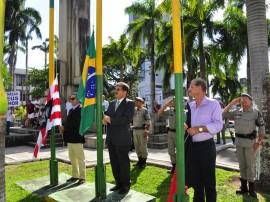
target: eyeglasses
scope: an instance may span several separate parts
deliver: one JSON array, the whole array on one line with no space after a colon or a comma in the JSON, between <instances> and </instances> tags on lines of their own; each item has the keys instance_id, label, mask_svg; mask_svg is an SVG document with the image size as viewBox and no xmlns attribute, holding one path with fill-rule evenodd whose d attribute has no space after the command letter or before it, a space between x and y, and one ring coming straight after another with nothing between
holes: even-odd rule
<instances>
[{"instance_id":1,"label":"eyeglasses","mask_svg":"<svg viewBox=\"0 0 270 202\"><path fill-rule=\"evenodd\" d=\"M70 98L70 100L75 100L77 98Z\"/></svg>"}]
</instances>

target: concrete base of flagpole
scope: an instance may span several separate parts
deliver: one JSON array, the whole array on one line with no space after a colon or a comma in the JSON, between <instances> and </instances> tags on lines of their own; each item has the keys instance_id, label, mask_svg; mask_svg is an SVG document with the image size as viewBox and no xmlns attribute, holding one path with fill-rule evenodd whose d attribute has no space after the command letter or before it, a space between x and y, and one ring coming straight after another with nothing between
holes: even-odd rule
<instances>
[{"instance_id":1,"label":"concrete base of flagpole","mask_svg":"<svg viewBox=\"0 0 270 202\"><path fill-rule=\"evenodd\" d=\"M128 194L124 195L119 195L118 192L112 192L108 190L115 185L106 182L107 195L105 199L99 199L95 197L95 182L91 183L87 182L79 186L76 182L74 183L69 183L65 181L70 178L70 176L61 172L59 175L59 184L55 186L50 185L50 176L41 177L41 178L34 179L18 182L17 184L24 189L37 195L41 198L46 199L51 199L55 201L59 201L72 202L76 201L85 202L109 202L114 201L137 202L152 202L156 201L155 197L153 196L137 192L131 189Z\"/></svg>"}]
</instances>

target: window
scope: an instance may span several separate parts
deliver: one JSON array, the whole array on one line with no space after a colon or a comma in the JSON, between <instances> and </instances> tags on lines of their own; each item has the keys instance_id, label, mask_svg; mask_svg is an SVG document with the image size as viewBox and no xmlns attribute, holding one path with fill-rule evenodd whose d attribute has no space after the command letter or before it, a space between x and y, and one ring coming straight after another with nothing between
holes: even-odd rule
<instances>
[{"instance_id":1,"label":"window","mask_svg":"<svg viewBox=\"0 0 270 202\"><path fill-rule=\"evenodd\" d=\"M25 75L21 75L17 74L16 77L16 86L22 86L25 82L25 78L26 76Z\"/></svg>"}]
</instances>

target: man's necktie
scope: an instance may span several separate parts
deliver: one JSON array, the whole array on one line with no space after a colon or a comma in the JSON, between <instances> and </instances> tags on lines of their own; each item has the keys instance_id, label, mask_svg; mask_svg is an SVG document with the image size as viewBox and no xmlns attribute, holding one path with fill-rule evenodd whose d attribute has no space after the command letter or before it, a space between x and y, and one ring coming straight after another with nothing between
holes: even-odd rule
<instances>
[{"instance_id":1,"label":"man's necktie","mask_svg":"<svg viewBox=\"0 0 270 202\"><path fill-rule=\"evenodd\" d=\"M118 101L117 99L115 106L115 111L116 111L120 103L119 99Z\"/></svg>"}]
</instances>

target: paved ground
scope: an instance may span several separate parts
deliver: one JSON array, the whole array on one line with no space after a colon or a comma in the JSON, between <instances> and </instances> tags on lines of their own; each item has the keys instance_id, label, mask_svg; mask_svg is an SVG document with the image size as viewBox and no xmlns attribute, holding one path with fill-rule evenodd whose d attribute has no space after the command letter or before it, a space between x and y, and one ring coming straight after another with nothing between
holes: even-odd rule
<instances>
[{"instance_id":1,"label":"paved ground","mask_svg":"<svg viewBox=\"0 0 270 202\"><path fill-rule=\"evenodd\" d=\"M23 188L42 197L46 196L56 201L63 201L67 202L80 201L82 202L87 201L96 201L95 183L89 183L87 182L81 186L77 186L76 184L72 184L66 183L66 179L70 177L65 174L61 173L59 175L59 184L55 186L50 185L50 176L46 176L43 178L33 179L16 183ZM33 147L25 146L20 146L16 147L9 147L5 149L5 161L6 165L22 163L24 162L37 161L41 159L50 159L50 149L41 149L37 159L33 159ZM235 152L235 146L230 142L225 145L216 144L217 154L217 167L219 167L230 170L239 170ZM121 195L116 192L110 192L108 189L114 185L106 183L106 199L101 200L105 202L120 201L136 202L134 201L155 201L154 197L132 190L126 195ZM164 167L170 167L170 159L166 149L161 150L153 149L149 149L149 155L147 161L148 164ZM85 148L86 162L87 167L96 165L97 157L97 153L96 149ZM56 158L60 161L69 162L67 147L56 147ZM109 163L108 149L104 149L103 156L104 163ZM131 161L136 161L137 157L135 152L131 152L130 157ZM78 196L80 196L78 201Z\"/></svg>"},{"instance_id":2,"label":"paved ground","mask_svg":"<svg viewBox=\"0 0 270 202\"><path fill-rule=\"evenodd\" d=\"M9 147L5 149L5 162L8 166L8 164L13 164L43 159L50 159L50 149L41 149L38 155L38 159L33 159L33 148L28 146L19 146L17 147ZM225 145L219 144L216 146L217 151L217 167L219 167L231 170L239 170L238 163L235 152L235 147L231 142ZM155 149L149 149L149 155L147 161L148 164L156 165L164 167L170 167L170 159L166 149L159 150ZM97 153L96 149L85 148L86 162L87 167L95 166L97 159ZM60 161L69 162L67 147L56 147L56 158ZM109 163L109 159L108 150L104 149L103 155L104 163ZM136 161L137 157L135 152L131 152L130 157L131 161Z\"/></svg>"}]
</instances>

